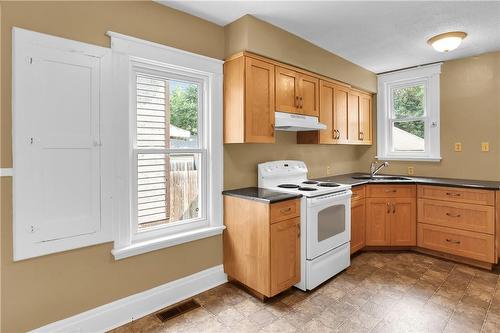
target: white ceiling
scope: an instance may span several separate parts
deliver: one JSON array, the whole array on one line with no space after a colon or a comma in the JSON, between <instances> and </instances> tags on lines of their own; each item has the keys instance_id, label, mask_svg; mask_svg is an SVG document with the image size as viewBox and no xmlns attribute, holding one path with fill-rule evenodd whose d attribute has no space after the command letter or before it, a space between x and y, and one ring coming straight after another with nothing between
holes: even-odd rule
<instances>
[{"instance_id":1,"label":"white ceiling","mask_svg":"<svg viewBox=\"0 0 500 333\"><path fill-rule=\"evenodd\" d=\"M492 51L500 50L500 2L450 2L438 1L430 2L408 1L403 2L355 1L334 2L330 1L167 1L158 2L224 26L246 14L250 14L260 19L282 28L369 70L377 73L440 61L470 56ZM425 42L431 37L440 33L457 30L467 32L468 36L457 50L447 53L437 53Z\"/></svg>"}]
</instances>

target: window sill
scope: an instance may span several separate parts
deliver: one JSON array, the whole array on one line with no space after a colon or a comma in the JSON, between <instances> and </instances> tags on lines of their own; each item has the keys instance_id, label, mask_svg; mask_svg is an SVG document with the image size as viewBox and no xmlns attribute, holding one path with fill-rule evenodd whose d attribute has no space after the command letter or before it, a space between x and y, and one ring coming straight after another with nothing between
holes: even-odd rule
<instances>
[{"instance_id":1,"label":"window sill","mask_svg":"<svg viewBox=\"0 0 500 333\"><path fill-rule=\"evenodd\" d=\"M214 227L207 227L167 236L153 239L132 244L128 246L120 248L115 248L111 251L115 259L118 260L137 255L185 243L221 234L225 228L225 226L218 226Z\"/></svg>"},{"instance_id":2,"label":"window sill","mask_svg":"<svg viewBox=\"0 0 500 333\"><path fill-rule=\"evenodd\" d=\"M387 161L406 161L425 162L439 162L443 159L440 157L407 157L387 156L378 156L374 157L378 160Z\"/></svg>"}]
</instances>

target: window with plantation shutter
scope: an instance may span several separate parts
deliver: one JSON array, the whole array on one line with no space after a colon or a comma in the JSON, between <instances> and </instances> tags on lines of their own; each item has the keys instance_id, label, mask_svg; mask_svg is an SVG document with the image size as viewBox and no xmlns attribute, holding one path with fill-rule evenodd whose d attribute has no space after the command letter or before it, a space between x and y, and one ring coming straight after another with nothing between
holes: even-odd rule
<instances>
[{"instance_id":1,"label":"window with plantation shutter","mask_svg":"<svg viewBox=\"0 0 500 333\"><path fill-rule=\"evenodd\" d=\"M223 61L112 32L108 32L113 50L115 103L114 125L116 129L114 148L115 152L114 241L113 256L118 259L221 234L224 228L222 214L222 94Z\"/></svg>"}]
</instances>

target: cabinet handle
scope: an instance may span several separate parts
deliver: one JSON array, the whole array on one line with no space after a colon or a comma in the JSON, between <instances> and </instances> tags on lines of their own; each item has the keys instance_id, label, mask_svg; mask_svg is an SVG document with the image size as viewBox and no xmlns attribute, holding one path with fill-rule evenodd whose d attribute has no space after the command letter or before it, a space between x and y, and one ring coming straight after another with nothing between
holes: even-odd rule
<instances>
[{"instance_id":1,"label":"cabinet handle","mask_svg":"<svg viewBox=\"0 0 500 333\"><path fill-rule=\"evenodd\" d=\"M396 210L396 206L394 203L392 204L393 208L392 213L395 214Z\"/></svg>"},{"instance_id":2,"label":"cabinet handle","mask_svg":"<svg viewBox=\"0 0 500 333\"><path fill-rule=\"evenodd\" d=\"M449 196L453 196L458 197L462 195L459 193L452 193L448 192L445 194Z\"/></svg>"},{"instance_id":3,"label":"cabinet handle","mask_svg":"<svg viewBox=\"0 0 500 333\"><path fill-rule=\"evenodd\" d=\"M385 193L395 193L398 191L396 189L393 189L389 190L385 190Z\"/></svg>"},{"instance_id":4,"label":"cabinet handle","mask_svg":"<svg viewBox=\"0 0 500 333\"><path fill-rule=\"evenodd\" d=\"M461 217L461 214L454 214L447 212L446 215L450 217L458 218Z\"/></svg>"},{"instance_id":5,"label":"cabinet handle","mask_svg":"<svg viewBox=\"0 0 500 333\"><path fill-rule=\"evenodd\" d=\"M390 213L391 212L390 203L385 204L387 205L387 213Z\"/></svg>"},{"instance_id":6,"label":"cabinet handle","mask_svg":"<svg viewBox=\"0 0 500 333\"><path fill-rule=\"evenodd\" d=\"M291 212L292 208L290 207L289 207L285 209L281 209L280 212L283 214L287 214Z\"/></svg>"},{"instance_id":7,"label":"cabinet handle","mask_svg":"<svg viewBox=\"0 0 500 333\"><path fill-rule=\"evenodd\" d=\"M299 239L301 235L301 231L300 224L297 224L298 233L298 237Z\"/></svg>"},{"instance_id":8,"label":"cabinet handle","mask_svg":"<svg viewBox=\"0 0 500 333\"><path fill-rule=\"evenodd\" d=\"M302 110L303 106L303 97L299 97L300 101L300 107Z\"/></svg>"},{"instance_id":9,"label":"cabinet handle","mask_svg":"<svg viewBox=\"0 0 500 333\"><path fill-rule=\"evenodd\" d=\"M449 239L447 237L446 242L448 242L454 244L460 244L461 242L457 240Z\"/></svg>"},{"instance_id":10,"label":"cabinet handle","mask_svg":"<svg viewBox=\"0 0 500 333\"><path fill-rule=\"evenodd\" d=\"M364 133L361 131L360 131L358 136L359 140L364 140Z\"/></svg>"}]
</instances>

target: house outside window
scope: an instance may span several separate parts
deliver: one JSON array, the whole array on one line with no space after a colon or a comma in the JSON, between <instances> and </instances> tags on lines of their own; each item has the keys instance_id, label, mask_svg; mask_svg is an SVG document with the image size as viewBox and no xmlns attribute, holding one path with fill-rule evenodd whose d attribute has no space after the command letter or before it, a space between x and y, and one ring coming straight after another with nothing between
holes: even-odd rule
<instances>
[{"instance_id":1,"label":"house outside window","mask_svg":"<svg viewBox=\"0 0 500 333\"><path fill-rule=\"evenodd\" d=\"M436 161L440 161L439 108L439 79L441 63L378 75L377 136L377 158L387 160Z\"/></svg>"}]
</instances>

